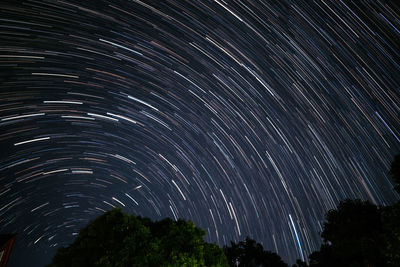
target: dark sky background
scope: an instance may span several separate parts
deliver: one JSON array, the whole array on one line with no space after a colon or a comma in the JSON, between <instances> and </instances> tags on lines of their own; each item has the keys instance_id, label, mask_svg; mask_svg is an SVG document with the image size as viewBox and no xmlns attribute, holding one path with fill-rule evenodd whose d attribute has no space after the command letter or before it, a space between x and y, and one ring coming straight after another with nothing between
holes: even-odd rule
<instances>
[{"instance_id":1,"label":"dark sky background","mask_svg":"<svg viewBox=\"0 0 400 267\"><path fill-rule=\"evenodd\" d=\"M189 219L207 231L206 240L221 245L250 236L263 244L264 248L277 252L290 264L319 248L324 213L346 198L359 198L383 205L397 200L388 173L393 156L400 151L400 12L396 4L377 1L355 5L347 1L203 1L180 0L160 1L68 1L0 1L0 226L3 233L19 233L10 266L42 266L49 261L57 248L70 243L84 225L113 207L122 207L125 211L159 220L165 217Z\"/></svg>"}]
</instances>

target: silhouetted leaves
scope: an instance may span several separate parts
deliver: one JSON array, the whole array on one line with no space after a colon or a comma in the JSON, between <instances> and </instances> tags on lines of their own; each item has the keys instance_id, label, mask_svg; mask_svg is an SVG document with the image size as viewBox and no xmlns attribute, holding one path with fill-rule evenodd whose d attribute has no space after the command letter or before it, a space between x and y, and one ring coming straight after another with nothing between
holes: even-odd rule
<instances>
[{"instance_id":1,"label":"silhouetted leaves","mask_svg":"<svg viewBox=\"0 0 400 267\"><path fill-rule=\"evenodd\" d=\"M390 173L392 176L393 180L395 183L396 184L394 189L399 195L400 193L400 154L395 156L394 160L391 165Z\"/></svg>"},{"instance_id":2,"label":"silhouetted leaves","mask_svg":"<svg viewBox=\"0 0 400 267\"><path fill-rule=\"evenodd\" d=\"M385 232L385 254L387 258L388 262L388 266L400 266L400 202L398 202L391 206L385 207L382 213L382 221Z\"/></svg>"},{"instance_id":3,"label":"silhouetted leaves","mask_svg":"<svg viewBox=\"0 0 400 267\"><path fill-rule=\"evenodd\" d=\"M49 267L81 267L100 266L104 267L163 266L228 266L226 258L222 250L217 245L205 243L203 237L205 233L202 229L195 227L193 223L182 220L174 221L167 219L157 222L153 222L149 219L125 214L118 209L114 209L97 218L81 230L75 242L66 248L60 248Z\"/></svg>"},{"instance_id":4,"label":"silhouetted leaves","mask_svg":"<svg viewBox=\"0 0 400 267\"><path fill-rule=\"evenodd\" d=\"M288 267L288 265L281 260L280 256L275 253L269 251L265 251L261 245L254 240L247 237L245 241L243 241L236 243L231 242L231 247L224 246L224 250L229 262L230 266L249 267Z\"/></svg>"},{"instance_id":5,"label":"silhouetted leaves","mask_svg":"<svg viewBox=\"0 0 400 267\"><path fill-rule=\"evenodd\" d=\"M358 200L347 200L340 203L337 209L329 211L326 216L327 221L324 225L324 229L321 235L323 239L324 243L321 247L320 251L310 255L311 266L358 266L381 267L385 266L384 245L383 226L381 220L381 209L371 203Z\"/></svg>"}]
</instances>

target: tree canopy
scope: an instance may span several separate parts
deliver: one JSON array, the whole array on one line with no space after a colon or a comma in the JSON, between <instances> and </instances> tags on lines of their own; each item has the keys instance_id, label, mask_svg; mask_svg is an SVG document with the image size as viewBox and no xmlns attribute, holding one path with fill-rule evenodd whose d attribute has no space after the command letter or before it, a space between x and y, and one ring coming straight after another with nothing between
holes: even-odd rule
<instances>
[{"instance_id":1,"label":"tree canopy","mask_svg":"<svg viewBox=\"0 0 400 267\"><path fill-rule=\"evenodd\" d=\"M225 246L224 249L225 253L228 259L230 266L247 267L288 267L288 265L282 261L281 257L276 253L264 250L262 245L258 243L254 240L248 237L247 237L245 241L241 241L238 243L231 242L231 247Z\"/></svg>"},{"instance_id":2,"label":"tree canopy","mask_svg":"<svg viewBox=\"0 0 400 267\"><path fill-rule=\"evenodd\" d=\"M383 225L381 219L381 210L377 206L370 203L359 200L346 200L341 202L336 210L330 210L326 215L326 221L324 224L324 229L321 235L323 242L320 251L310 254L310 262L311 266L322 266L327 267L331 266L368 267L381 267L385 266L386 260L384 250L384 234Z\"/></svg>"},{"instance_id":3,"label":"tree canopy","mask_svg":"<svg viewBox=\"0 0 400 267\"><path fill-rule=\"evenodd\" d=\"M399 194L400 194L400 154L399 154L395 156L394 160L391 165L390 173L392 177L395 184L395 186L394 190Z\"/></svg>"},{"instance_id":4,"label":"tree canopy","mask_svg":"<svg viewBox=\"0 0 400 267\"><path fill-rule=\"evenodd\" d=\"M228 266L227 260L221 248L214 244L205 243L203 238L205 233L202 229L195 227L192 222L182 220L174 221L168 218L158 222L154 222L149 219L126 214L119 209L113 209L91 222L81 230L76 240L69 246L58 250L52 262L48 267L84 267L99 266L105 267L164 266Z\"/></svg>"}]
</instances>

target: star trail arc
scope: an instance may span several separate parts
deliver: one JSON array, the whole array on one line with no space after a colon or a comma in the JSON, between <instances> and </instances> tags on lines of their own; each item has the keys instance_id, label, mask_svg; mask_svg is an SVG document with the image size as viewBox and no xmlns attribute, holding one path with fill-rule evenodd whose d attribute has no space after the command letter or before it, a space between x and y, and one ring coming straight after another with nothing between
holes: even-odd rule
<instances>
[{"instance_id":1,"label":"star trail arc","mask_svg":"<svg viewBox=\"0 0 400 267\"><path fill-rule=\"evenodd\" d=\"M15 256L9 266L44 266L58 247L69 244L87 222L113 207L120 207L129 212L157 219L166 217L188 219L207 231L206 240L221 245L250 236L291 263L318 248L324 213L345 198L360 198L384 205L397 199L387 174L393 155L400 152L400 66L400 14L395 2L351 3L344 1L201 1L20 1L4 1L0 2L0 224L2 232L18 232Z\"/></svg>"}]
</instances>

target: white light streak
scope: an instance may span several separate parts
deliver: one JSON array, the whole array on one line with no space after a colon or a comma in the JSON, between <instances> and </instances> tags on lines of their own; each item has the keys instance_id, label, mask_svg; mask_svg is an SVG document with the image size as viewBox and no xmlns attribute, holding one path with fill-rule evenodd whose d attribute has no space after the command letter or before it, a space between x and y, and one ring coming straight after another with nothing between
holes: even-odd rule
<instances>
[{"instance_id":1,"label":"white light streak","mask_svg":"<svg viewBox=\"0 0 400 267\"><path fill-rule=\"evenodd\" d=\"M114 197L112 197L112 199L120 204L125 207L126 205L116 198Z\"/></svg>"},{"instance_id":2,"label":"white light streak","mask_svg":"<svg viewBox=\"0 0 400 267\"><path fill-rule=\"evenodd\" d=\"M146 102L132 96L128 95L128 98L133 100L144 105L149 107L157 111L159 110Z\"/></svg>"},{"instance_id":3,"label":"white light streak","mask_svg":"<svg viewBox=\"0 0 400 267\"><path fill-rule=\"evenodd\" d=\"M19 142L14 144L14 146L16 146L28 143L40 141L44 140L48 140L51 138L49 137L44 137L42 138L38 138L25 141Z\"/></svg>"},{"instance_id":4,"label":"white light streak","mask_svg":"<svg viewBox=\"0 0 400 267\"><path fill-rule=\"evenodd\" d=\"M302 259L304 262L304 257L302 248L300 242L297 231L295 226L291 215L289 213L289 217L293 228L295 233L296 238L299 248Z\"/></svg>"},{"instance_id":5,"label":"white light streak","mask_svg":"<svg viewBox=\"0 0 400 267\"><path fill-rule=\"evenodd\" d=\"M139 205L137 201L128 194L126 192L125 195L129 198L137 205Z\"/></svg>"},{"instance_id":6,"label":"white light streak","mask_svg":"<svg viewBox=\"0 0 400 267\"><path fill-rule=\"evenodd\" d=\"M59 100L61 101L43 101L43 103L48 104L79 104L79 105L83 104L83 102L73 101L63 101Z\"/></svg>"},{"instance_id":7,"label":"white light streak","mask_svg":"<svg viewBox=\"0 0 400 267\"><path fill-rule=\"evenodd\" d=\"M175 182L173 179L172 182L178 190L183 198L185 201L186 199L186 198L183 193L179 187Z\"/></svg>"},{"instance_id":8,"label":"white light streak","mask_svg":"<svg viewBox=\"0 0 400 267\"><path fill-rule=\"evenodd\" d=\"M19 115L17 116L9 117L1 119L1 121L5 121L18 119L30 117L41 116L45 115L45 113L37 113L33 114Z\"/></svg>"},{"instance_id":9,"label":"white light streak","mask_svg":"<svg viewBox=\"0 0 400 267\"><path fill-rule=\"evenodd\" d=\"M38 207L35 208L30 211L33 212L49 204L49 202L47 202L43 204L38 206Z\"/></svg>"},{"instance_id":10,"label":"white light streak","mask_svg":"<svg viewBox=\"0 0 400 267\"><path fill-rule=\"evenodd\" d=\"M109 112L107 112L107 115L113 116L119 118L130 122L135 124L137 123L136 121L129 118L125 116L120 115L111 113Z\"/></svg>"},{"instance_id":11,"label":"white light streak","mask_svg":"<svg viewBox=\"0 0 400 267\"><path fill-rule=\"evenodd\" d=\"M31 73L32 75L47 76L65 77L68 78L77 78L75 79L79 78L79 76L71 75L62 74L46 73Z\"/></svg>"},{"instance_id":12,"label":"white light streak","mask_svg":"<svg viewBox=\"0 0 400 267\"><path fill-rule=\"evenodd\" d=\"M98 114L94 113L87 113L87 115L95 117L109 120L118 122L119 120L114 118Z\"/></svg>"}]
</instances>

